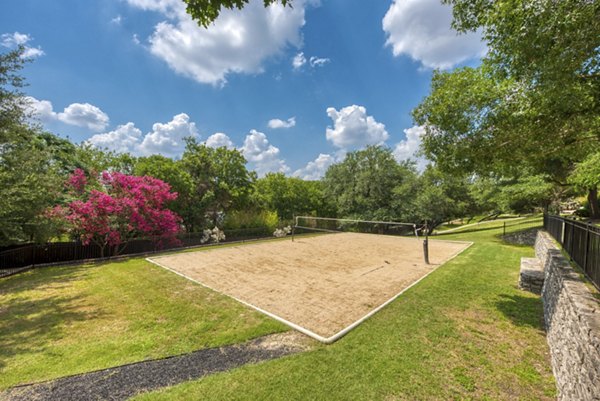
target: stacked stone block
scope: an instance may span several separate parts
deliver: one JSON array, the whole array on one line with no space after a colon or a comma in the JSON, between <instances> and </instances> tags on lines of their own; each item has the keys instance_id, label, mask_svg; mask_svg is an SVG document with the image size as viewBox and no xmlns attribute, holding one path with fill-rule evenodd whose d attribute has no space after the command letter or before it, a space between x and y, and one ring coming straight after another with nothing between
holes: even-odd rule
<instances>
[{"instance_id":1,"label":"stacked stone block","mask_svg":"<svg viewBox=\"0 0 600 401\"><path fill-rule=\"evenodd\" d=\"M600 400L600 296L573 268L547 232L539 231L535 246L537 255L544 274L542 297L544 308L544 317L552 365L557 384L559 400Z\"/></svg>"}]
</instances>

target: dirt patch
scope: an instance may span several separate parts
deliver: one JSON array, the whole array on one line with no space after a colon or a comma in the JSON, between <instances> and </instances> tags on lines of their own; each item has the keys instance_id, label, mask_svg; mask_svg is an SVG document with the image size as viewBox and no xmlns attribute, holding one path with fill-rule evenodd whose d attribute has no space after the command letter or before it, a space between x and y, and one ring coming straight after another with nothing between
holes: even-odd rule
<instances>
[{"instance_id":1,"label":"dirt patch","mask_svg":"<svg viewBox=\"0 0 600 401\"><path fill-rule=\"evenodd\" d=\"M276 241L150 258L152 262L181 274L200 283L325 338L332 336L363 317L470 245L466 242L430 240L430 265L424 264L422 242L416 239L366 234L342 233L285 241Z\"/></svg>"},{"instance_id":2,"label":"dirt patch","mask_svg":"<svg viewBox=\"0 0 600 401\"><path fill-rule=\"evenodd\" d=\"M261 337L254 342L252 342L250 346L266 350L270 350L287 349L294 352L300 352L307 351L314 347L315 341L309 337L296 331L288 331L290 332L278 333Z\"/></svg>"}]
</instances>

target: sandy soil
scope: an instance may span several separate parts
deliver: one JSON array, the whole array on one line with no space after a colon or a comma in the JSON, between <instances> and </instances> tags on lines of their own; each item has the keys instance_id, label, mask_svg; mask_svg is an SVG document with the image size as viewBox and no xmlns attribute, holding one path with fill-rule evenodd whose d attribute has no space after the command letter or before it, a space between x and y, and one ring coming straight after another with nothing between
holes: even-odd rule
<instances>
[{"instance_id":1,"label":"sandy soil","mask_svg":"<svg viewBox=\"0 0 600 401\"><path fill-rule=\"evenodd\" d=\"M429 240L431 265L426 265L423 260L422 241L416 239L366 234L342 233L280 241L273 241L151 258L149 260L180 273L211 288L260 308L324 337L330 337L359 319L467 247L470 243L435 240Z\"/></svg>"}]
</instances>

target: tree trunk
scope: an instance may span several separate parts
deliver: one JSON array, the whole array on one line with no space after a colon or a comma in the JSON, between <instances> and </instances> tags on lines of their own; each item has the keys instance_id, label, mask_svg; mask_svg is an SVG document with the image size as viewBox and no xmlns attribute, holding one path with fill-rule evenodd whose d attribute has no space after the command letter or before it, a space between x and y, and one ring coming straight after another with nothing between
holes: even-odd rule
<instances>
[{"instance_id":1,"label":"tree trunk","mask_svg":"<svg viewBox=\"0 0 600 401\"><path fill-rule=\"evenodd\" d=\"M598 204L598 190L599 189L595 188L593 189L589 189L588 194L588 200L590 213L590 217L593 219L600 219L600 208Z\"/></svg>"}]
</instances>

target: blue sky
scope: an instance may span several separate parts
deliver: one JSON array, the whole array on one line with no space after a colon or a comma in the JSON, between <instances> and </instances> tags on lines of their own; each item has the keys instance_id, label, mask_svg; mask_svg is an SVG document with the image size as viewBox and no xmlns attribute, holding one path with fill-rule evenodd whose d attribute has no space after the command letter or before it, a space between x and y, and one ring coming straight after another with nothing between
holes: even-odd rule
<instances>
[{"instance_id":1,"label":"blue sky","mask_svg":"<svg viewBox=\"0 0 600 401\"><path fill-rule=\"evenodd\" d=\"M382 0L366 2L358 0L295 0L293 8L274 6L264 10L262 2L254 0L242 11L227 11L208 29L199 28L185 13L181 0L107 0L99 1L63 0L5 0L0 18L0 51L4 51L23 43L34 60L23 72L29 84L26 90L38 119L48 130L77 142L88 141L96 146L143 155L158 153L177 158L183 150L183 137L192 135L212 146L228 146L240 149L260 175L273 170L312 179L319 178L329 165L343 157L346 152L381 142L393 149L398 160L407 159L417 149L423 129L414 125L409 113L428 92L432 70L476 63L486 49L477 33L458 36L450 28L450 9L435 0Z\"/></svg>"}]
</instances>

